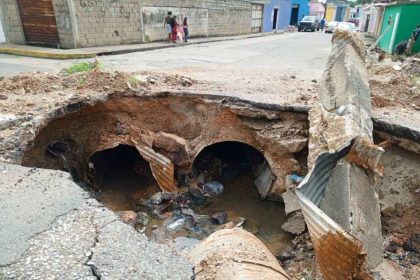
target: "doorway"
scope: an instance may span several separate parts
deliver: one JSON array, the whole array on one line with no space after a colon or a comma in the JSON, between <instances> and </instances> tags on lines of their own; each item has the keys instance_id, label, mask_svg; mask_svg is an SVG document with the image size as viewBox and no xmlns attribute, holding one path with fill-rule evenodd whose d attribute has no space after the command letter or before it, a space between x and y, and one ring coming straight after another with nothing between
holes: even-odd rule
<instances>
[{"instance_id":1,"label":"doorway","mask_svg":"<svg viewBox=\"0 0 420 280\"><path fill-rule=\"evenodd\" d=\"M35 1L37 2L35 4L33 0L18 0L17 2L21 20L26 42L29 43L38 43L57 46L59 45L59 39L56 21L53 7L52 0Z\"/></svg>"},{"instance_id":2,"label":"doorway","mask_svg":"<svg viewBox=\"0 0 420 280\"><path fill-rule=\"evenodd\" d=\"M299 4L293 4L292 7L291 16L290 25L297 25L299 18L298 20Z\"/></svg>"},{"instance_id":3,"label":"doorway","mask_svg":"<svg viewBox=\"0 0 420 280\"><path fill-rule=\"evenodd\" d=\"M272 29L274 30L277 29L277 25L278 13L278 9L276 9L278 8L274 9L273 18L272 23L273 21L273 25Z\"/></svg>"},{"instance_id":4,"label":"doorway","mask_svg":"<svg viewBox=\"0 0 420 280\"><path fill-rule=\"evenodd\" d=\"M364 32L368 32L368 30L370 22L370 14L367 14L366 21L364 29Z\"/></svg>"}]
</instances>

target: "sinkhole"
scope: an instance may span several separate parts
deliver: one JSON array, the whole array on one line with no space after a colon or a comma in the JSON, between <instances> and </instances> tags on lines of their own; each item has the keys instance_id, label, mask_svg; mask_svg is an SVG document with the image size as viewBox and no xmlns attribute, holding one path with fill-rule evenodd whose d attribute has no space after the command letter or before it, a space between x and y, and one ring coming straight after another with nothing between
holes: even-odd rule
<instances>
[{"instance_id":1,"label":"sinkhole","mask_svg":"<svg viewBox=\"0 0 420 280\"><path fill-rule=\"evenodd\" d=\"M286 221L285 207L281 196L286 190L286 176L293 174L305 176L309 122L305 113L282 108L263 107L237 101L230 103L224 99L166 94L152 97L124 96L62 109L40 128L32 142L23 153L22 162L25 166L64 170L71 173L75 181L89 190L92 195L110 209L118 213L122 219L156 242L165 242L183 239L192 242L203 239L218 229L241 226L260 238L276 256L290 244L292 236L282 230L282 226Z\"/></svg>"}]
</instances>

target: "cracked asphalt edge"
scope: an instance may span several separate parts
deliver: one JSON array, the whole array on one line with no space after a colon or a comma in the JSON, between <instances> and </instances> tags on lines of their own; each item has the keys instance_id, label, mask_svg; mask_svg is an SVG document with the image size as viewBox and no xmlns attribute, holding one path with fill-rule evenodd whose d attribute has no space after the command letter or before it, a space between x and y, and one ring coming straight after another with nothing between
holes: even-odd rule
<instances>
[{"instance_id":1,"label":"cracked asphalt edge","mask_svg":"<svg viewBox=\"0 0 420 280\"><path fill-rule=\"evenodd\" d=\"M43 179L52 178L81 192L83 201L78 208L68 208L66 213L60 213L52 219L46 228L26 235L28 239L24 243L28 246L20 256L0 265L0 279L4 280L15 279L191 279L193 273L191 264L184 258L180 256L167 246L154 243L148 240L146 236L137 232L130 226L120 221L115 213L102 206L99 202L91 198L87 198L86 193L66 176L52 176L55 171L39 169L32 169L29 175L16 186L16 180L9 180L10 184L0 187L0 201L8 201L12 204L17 202L18 197L8 198L11 194L17 193L25 198L25 193L32 194L29 190L43 184ZM20 228L24 228L28 221L25 217L21 220L11 216L8 227L0 227L0 236L8 236L8 242L22 242L22 238L18 239L12 237ZM15 165L1 164L3 182L5 173L9 178L18 177L31 169ZM68 198L69 193L63 192L52 192L44 187L43 198L54 200L60 197ZM46 208L41 207L36 209L29 209L39 213L29 213L25 211L30 217L31 222L38 223L32 219L43 215ZM10 210L0 206L0 217L4 220L9 219ZM10 247L2 250L1 254L7 254L9 249L11 253L16 253ZM32 174L48 176L31 180ZM23 203L17 208L26 208ZM52 189L57 190L60 183Z\"/></svg>"}]
</instances>

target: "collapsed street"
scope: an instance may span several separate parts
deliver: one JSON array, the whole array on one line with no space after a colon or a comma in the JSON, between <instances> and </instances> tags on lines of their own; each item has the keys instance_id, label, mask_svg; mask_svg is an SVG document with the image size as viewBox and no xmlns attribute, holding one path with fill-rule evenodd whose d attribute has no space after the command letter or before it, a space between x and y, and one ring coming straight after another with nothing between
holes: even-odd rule
<instances>
[{"instance_id":1,"label":"collapsed street","mask_svg":"<svg viewBox=\"0 0 420 280\"><path fill-rule=\"evenodd\" d=\"M419 61L406 59L398 72L393 66L377 62L365 65L366 50L362 42L348 34L337 36L331 57L331 34L317 33L293 33L103 57L87 62L101 64L95 70L68 75L60 70L74 63L0 55L3 78L0 82L0 216L0 279L215 279L216 272L230 280L229 271L255 270L264 279L417 279L420 275L419 262L420 148L418 84L406 76L418 73ZM324 235L326 220L333 229ZM341 253L350 256L348 261L340 259ZM321 185L323 191L308 189ZM33 70L48 72L20 73ZM394 90L388 90L390 79Z\"/></svg>"}]
</instances>

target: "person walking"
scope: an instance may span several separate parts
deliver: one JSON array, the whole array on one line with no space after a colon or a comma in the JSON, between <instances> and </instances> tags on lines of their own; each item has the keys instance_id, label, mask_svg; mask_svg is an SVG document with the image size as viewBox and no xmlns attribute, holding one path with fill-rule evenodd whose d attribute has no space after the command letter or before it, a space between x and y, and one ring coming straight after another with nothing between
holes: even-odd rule
<instances>
[{"instance_id":1,"label":"person walking","mask_svg":"<svg viewBox=\"0 0 420 280\"><path fill-rule=\"evenodd\" d=\"M168 42L170 42L172 37L172 33L171 22L173 17L172 16L172 12L170 11L168 11L167 15L164 20L164 27L168 35Z\"/></svg>"},{"instance_id":2,"label":"person walking","mask_svg":"<svg viewBox=\"0 0 420 280\"><path fill-rule=\"evenodd\" d=\"M325 30L324 29L325 23L325 18L323 18L320 23L321 27L321 31Z\"/></svg>"},{"instance_id":3,"label":"person walking","mask_svg":"<svg viewBox=\"0 0 420 280\"><path fill-rule=\"evenodd\" d=\"M178 30L178 23L176 17L177 16L173 16L170 22L171 32L171 39L173 43L176 43Z\"/></svg>"},{"instance_id":4,"label":"person walking","mask_svg":"<svg viewBox=\"0 0 420 280\"><path fill-rule=\"evenodd\" d=\"M184 42L188 42L189 33L188 26L188 20L186 16L183 21L183 25L184 37Z\"/></svg>"}]
</instances>

